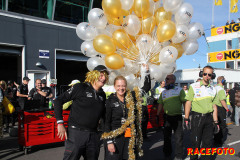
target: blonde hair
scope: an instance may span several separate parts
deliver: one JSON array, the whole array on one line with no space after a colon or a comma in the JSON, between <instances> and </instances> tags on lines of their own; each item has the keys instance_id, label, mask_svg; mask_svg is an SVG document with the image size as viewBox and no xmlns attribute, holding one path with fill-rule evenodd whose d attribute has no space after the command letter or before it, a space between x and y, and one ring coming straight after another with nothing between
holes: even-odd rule
<instances>
[{"instance_id":1,"label":"blonde hair","mask_svg":"<svg viewBox=\"0 0 240 160\"><path fill-rule=\"evenodd\" d=\"M120 75L121 76L117 76L114 80L114 85L115 85L117 80L124 80L126 84L127 87L127 81L125 77Z\"/></svg>"},{"instance_id":2,"label":"blonde hair","mask_svg":"<svg viewBox=\"0 0 240 160\"><path fill-rule=\"evenodd\" d=\"M7 85L5 81L3 80L1 80L0 83L1 88L4 90L8 89L7 88Z\"/></svg>"},{"instance_id":3,"label":"blonde hair","mask_svg":"<svg viewBox=\"0 0 240 160\"><path fill-rule=\"evenodd\" d=\"M220 83L224 78L224 76L219 76L217 79L217 83Z\"/></svg>"},{"instance_id":4,"label":"blonde hair","mask_svg":"<svg viewBox=\"0 0 240 160\"><path fill-rule=\"evenodd\" d=\"M96 70L91 71L87 72L85 82L87 82L93 85L97 80L98 82L98 80L100 76L100 73L102 73ZM103 71L105 72L102 72L104 75L106 79L106 83L108 80L108 76L107 72Z\"/></svg>"}]
</instances>

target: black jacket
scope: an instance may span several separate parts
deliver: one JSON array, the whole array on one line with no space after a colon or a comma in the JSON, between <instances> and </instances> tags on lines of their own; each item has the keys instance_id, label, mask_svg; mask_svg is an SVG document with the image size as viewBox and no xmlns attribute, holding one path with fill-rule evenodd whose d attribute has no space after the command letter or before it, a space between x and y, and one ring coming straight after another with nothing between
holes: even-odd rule
<instances>
[{"instance_id":1,"label":"black jacket","mask_svg":"<svg viewBox=\"0 0 240 160\"><path fill-rule=\"evenodd\" d=\"M108 132L116 129L120 127L121 127L122 123L121 122L122 116L127 119L128 111L127 113L125 98L124 101L125 109L117 97L115 93L114 93L110 95L106 102L106 107L105 124L105 132ZM147 93L149 91L151 87L150 76L147 76L145 79L144 85L142 88L143 91ZM135 93L134 91L130 92L132 93L135 103L136 103ZM125 117L124 116L124 110L125 112ZM126 94L125 95L126 97Z\"/></svg>"},{"instance_id":2,"label":"black jacket","mask_svg":"<svg viewBox=\"0 0 240 160\"><path fill-rule=\"evenodd\" d=\"M238 87L234 87L234 88L229 90L230 101L231 105L235 105L235 96L236 90L240 90L240 88Z\"/></svg>"},{"instance_id":3,"label":"black jacket","mask_svg":"<svg viewBox=\"0 0 240 160\"><path fill-rule=\"evenodd\" d=\"M97 128L100 118L104 115L105 109L105 104L106 96L103 90L101 88L97 93L96 90L90 84L86 83L78 83L80 84L76 84L61 95L55 100L54 105L55 116L57 120L57 121L62 120L63 120L62 111L62 105L66 102L73 100L73 103L71 107L70 114L68 120L68 125L72 125L77 127L80 128L91 130L97 130Z\"/></svg>"}]
</instances>

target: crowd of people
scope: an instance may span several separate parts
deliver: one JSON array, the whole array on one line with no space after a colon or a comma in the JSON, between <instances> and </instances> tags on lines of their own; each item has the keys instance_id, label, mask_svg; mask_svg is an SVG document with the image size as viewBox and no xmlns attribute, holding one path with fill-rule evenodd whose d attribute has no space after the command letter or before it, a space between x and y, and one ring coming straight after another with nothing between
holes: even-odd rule
<instances>
[{"instance_id":1,"label":"crowd of people","mask_svg":"<svg viewBox=\"0 0 240 160\"><path fill-rule=\"evenodd\" d=\"M30 90L30 93L28 88L28 84L30 80L28 77L24 77L22 83L20 85L15 82L11 80L7 81L7 83L3 80L0 81L0 109L0 136L2 137L4 132L9 132L11 123L11 127L14 127L17 119L17 115L19 111L23 110L27 110L34 106L34 107L39 108L44 108L48 107L48 103L53 97L52 89L46 86L46 80L44 79L36 79L35 82L35 87ZM2 104L4 97L7 98L14 107L16 111L10 114L5 112L6 109Z\"/></svg>"},{"instance_id":2,"label":"crowd of people","mask_svg":"<svg viewBox=\"0 0 240 160\"><path fill-rule=\"evenodd\" d=\"M214 70L211 66L205 66L199 74L199 79L194 83L189 86L184 84L183 88L175 86L176 78L174 74L169 74L164 81L160 82L159 86L151 90L151 83L148 65L144 65L146 74L144 85L140 88L136 87L131 91L127 89L127 80L122 76L117 76L113 83L114 91L106 96L103 87L107 82L109 73L105 66L100 65L87 73L85 81L81 83L76 80L72 81L68 90L56 98L54 102L54 110L57 123L58 137L61 139L66 138L64 156L63 160L78 159L82 156L86 159L97 160L99 155L100 147L100 140L103 140L105 152L105 159L109 160L136 159L143 155L142 145L147 136L148 110L146 106L150 103L157 105L157 109L156 122L159 123L159 116L162 111L164 112L164 118L163 133L164 139L163 152L166 160L173 157L177 160L183 159L184 152L183 141L184 129L190 132L191 147L193 150L203 148L210 148L214 145L222 146L227 137L227 132L226 117L231 115L231 120L234 121L236 126L239 126L239 121L240 93L238 84L236 83L233 89L224 89L226 82L224 76L217 76L217 85L213 86L210 82L216 78ZM29 78L24 76L22 85L8 84L11 89L11 93L17 95L10 100L13 104L18 103L20 111L24 109L28 101L33 100L38 100L44 107L53 96L51 89L46 87L46 80L36 79L35 86L28 94L28 86ZM68 129L65 128L62 114L65 103L70 103L71 107L68 122ZM0 85L0 102L2 102L3 95L7 95L5 84L1 80ZM175 139L174 154L173 156L172 133ZM198 155L192 154L189 159L198 159ZM98 127L100 123L103 126L100 135ZM202 155L201 159L209 159L209 155Z\"/></svg>"}]
</instances>

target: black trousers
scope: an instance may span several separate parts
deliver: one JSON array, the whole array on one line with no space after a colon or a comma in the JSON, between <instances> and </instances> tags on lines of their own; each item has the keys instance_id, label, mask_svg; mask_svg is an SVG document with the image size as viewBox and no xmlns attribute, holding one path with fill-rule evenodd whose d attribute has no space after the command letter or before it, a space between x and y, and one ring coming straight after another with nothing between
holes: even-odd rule
<instances>
[{"instance_id":1,"label":"black trousers","mask_svg":"<svg viewBox=\"0 0 240 160\"><path fill-rule=\"evenodd\" d=\"M105 147L105 160L127 160L128 158L128 147L130 138L126 138L125 139L124 134L117 136L114 140L115 151L112 155L108 150L107 144L108 145L106 142L104 143Z\"/></svg>"},{"instance_id":2,"label":"black trousers","mask_svg":"<svg viewBox=\"0 0 240 160\"><path fill-rule=\"evenodd\" d=\"M218 114L218 118L220 130L219 133L214 135L214 142L218 144L222 145L225 140L226 140L227 136L227 131L228 133L226 122L226 111L224 107L217 106Z\"/></svg>"},{"instance_id":3,"label":"black trousers","mask_svg":"<svg viewBox=\"0 0 240 160\"><path fill-rule=\"evenodd\" d=\"M164 117L164 144L163 151L166 157L167 156L171 156L172 150L171 138L172 134L172 130L174 131L175 145L175 157L181 159L183 155L183 136L182 119L182 115L173 116L169 116L165 114Z\"/></svg>"},{"instance_id":4,"label":"black trousers","mask_svg":"<svg viewBox=\"0 0 240 160\"><path fill-rule=\"evenodd\" d=\"M231 103L232 110L231 117L230 118L232 122L235 122L235 104Z\"/></svg>"},{"instance_id":5,"label":"black trousers","mask_svg":"<svg viewBox=\"0 0 240 160\"><path fill-rule=\"evenodd\" d=\"M64 156L63 160L79 160L82 155L84 158L84 160L98 160L99 153L100 147L100 136L97 132L81 131L78 129L68 127L68 136L66 141L65 142L65 149Z\"/></svg>"},{"instance_id":6,"label":"black trousers","mask_svg":"<svg viewBox=\"0 0 240 160\"><path fill-rule=\"evenodd\" d=\"M209 113L205 115L202 115L198 113L194 112L192 112L191 129L191 139L193 152L197 147L200 151L200 146L202 142L202 144L201 148L210 148L212 147L213 137L213 117L212 113ZM190 158L192 160L196 160L198 159L198 155L191 155ZM201 159L204 160L208 160L211 158L208 156L201 156Z\"/></svg>"}]
</instances>

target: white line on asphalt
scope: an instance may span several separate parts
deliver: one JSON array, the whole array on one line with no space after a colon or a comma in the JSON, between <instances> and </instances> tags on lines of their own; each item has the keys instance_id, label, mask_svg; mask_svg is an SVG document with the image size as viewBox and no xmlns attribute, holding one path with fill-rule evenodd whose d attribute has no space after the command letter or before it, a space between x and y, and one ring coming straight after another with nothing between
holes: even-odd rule
<instances>
[{"instance_id":1,"label":"white line on asphalt","mask_svg":"<svg viewBox=\"0 0 240 160\"><path fill-rule=\"evenodd\" d=\"M228 147L235 144L240 143L240 140L227 144Z\"/></svg>"}]
</instances>

